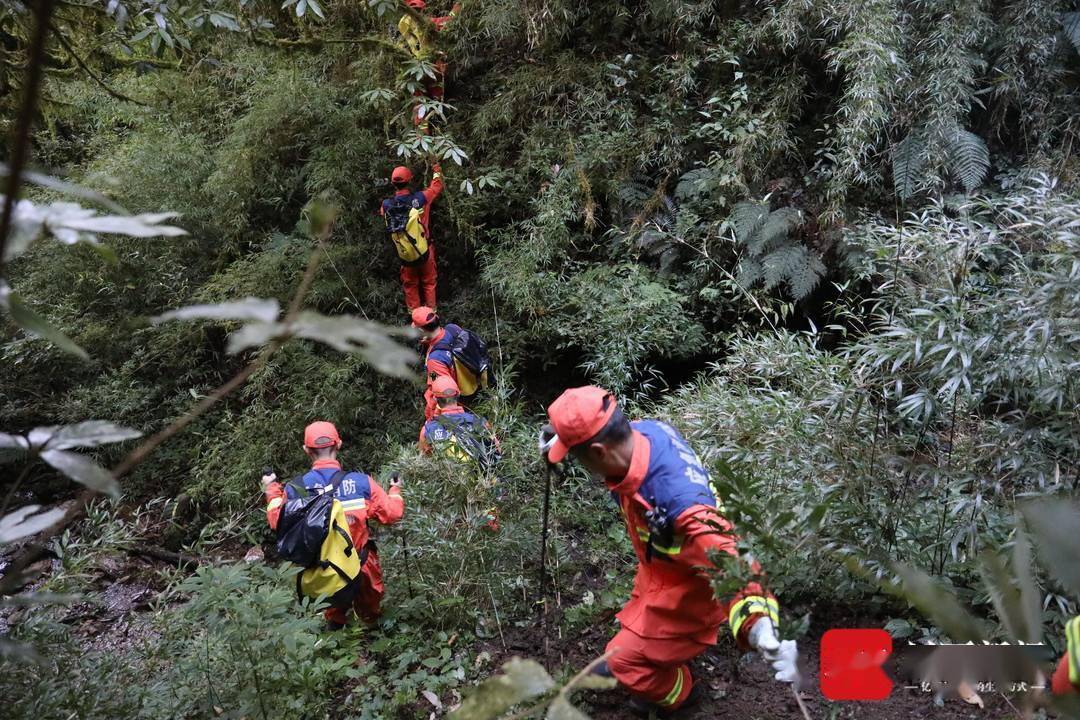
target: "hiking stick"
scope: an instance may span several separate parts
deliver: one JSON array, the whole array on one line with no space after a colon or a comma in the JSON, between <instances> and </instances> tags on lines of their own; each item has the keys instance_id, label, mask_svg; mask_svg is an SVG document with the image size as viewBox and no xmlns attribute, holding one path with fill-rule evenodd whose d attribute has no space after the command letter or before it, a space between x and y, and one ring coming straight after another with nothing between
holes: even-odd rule
<instances>
[{"instance_id":1,"label":"hiking stick","mask_svg":"<svg viewBox=\"0 0 1080 720\"><path fill-rule=\"evenodd\" d=\"M411 575L412 575L410 558L407 539L407 531L402 527L400 535L402 549L405 561L407 586L410 599L414 598L413 588L411 581ZM391 486L396 485L400 479L400 473L394 472L391 476Z\"/></svg>"},{"instance_id":2,"label":"hiking stick","mask_svg":"<svg viewBox=\"0 0 1080 720\"><path fill-rule=\"evenodd\" d=\"M407 587L410 599L413 599L414 595L411 580L411 567L410 558L407 540L407 531L402 528L400 538L405 560L406 570Z\"/></svg>"},{"instance_id":3,"label":"hiking stick","mask_svg":"<svg viewBox=\"0 0 1080 720\"><path fill-rule=\"evenodd\" d=\"M803 716L807 720L812 720L807 708L803 700L799 694L799 691L794 683L789 686L790 687Z\"/></svg>"},{"instance_id":4,"label":"hiking stick","mask_svg":"<svg viewBox=\"0 0 1080 720\"><path fill-rule=\"evenodd\" d=\"M548 462L546 472L546 480L544 501L542 515L541 552L540 561L539 594L538 604L542 607L545 600L546 568L547 543L549 524L549 514L552 485L552 476L555 471L553 466Z\"/></svg>"}]
</instances>

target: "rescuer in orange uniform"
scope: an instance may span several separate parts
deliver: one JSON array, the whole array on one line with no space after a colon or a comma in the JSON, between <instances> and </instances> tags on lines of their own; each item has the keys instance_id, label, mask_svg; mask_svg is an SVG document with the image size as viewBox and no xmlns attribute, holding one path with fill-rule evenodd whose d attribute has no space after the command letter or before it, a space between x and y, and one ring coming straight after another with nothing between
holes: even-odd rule
<instances>
[{"instance_id":1,"label":"rescuer in orange uniform","mask_svg":"<svg viewBox=\"0 0 1080 720\"><path fill-rule=\"evenodd\" d=\"M437 314L432 307L419 307L412 311L412 325L421 332L421 346L424 352L424 370L427 383L424 396L425 404L424 415L427 422L436 416L437 402L431 386L439 376L449 378L455 386L459 385L457 372L450 348L452 340L461 329L457 324L450 324L443 327Z\"/></svg>"},{"instance_id":2,"label":"rescuer in orange uniform","mask_svg":"<svg viewBox=\"0 0 1080 720\"><path fill-rule=\"evenodd\" d=\"M444 53L437 49L435 41L427 27L406 13L399 20L398 29L407 49L418 60L432 63L435 77L423 77L424 88L415 90L414 97L426 97L440 101L444 98L444 85L447 66ZM437 33L443 31L447 24L456 17L460 10L460 4L455 4L448 15L431 18L431 23ZM424 133L428 133L428 123L426 118L421 116L419 103L415 106L413 114L414 124ZM426 9L426 2L422 0L406 0L407 6L422 14Z\"/></svg>"},{"instance_id":3,"label":"rescuer in orange uniform","mask_svg":"<svg viewBox=\"0 0 1080 720\"><path fill-rule=\"evenodd\" d=\"M796 642L777 639L778 604L775 598L754 581L730 599L716 600L704 568L712 567L709 550L737 556L736 538L730 524L721 516L708 475L694 452L674 428L652 419L629 423L612 395L597 386L568 389L548 409L550 424L541 432L541 452L551 464L561 462L569 454L605 483L619 505L639 563L630 600L617 615L622 627L606 647L613 653L599 673L611 675L634 696L637 710L666 715L686 704L694 685L687 662L716 643L719 626L727 621L739 645L759 651L775 671L776 680L793 683L798 679Z\"/></svg>"},{"instance_id":4,"label":"rescuer in orange uniform","mask_svg":"<svg viewBox=\"0 0 1080 720\"><path fill-rule=\"evenodd\" d=\"M374 520L387 525L398 522L402 517L405 509L399 481L393 480L388 492L384 491L372 476L359 472L350 472L342 479L335 496L341 503L349 524L349 531L355 548L362 552L366 549L367 555L362 568L363 578L352 609L366 622L374 622L381 613L380 606L384 591L381 568L376 548L370 538L368 520ZM324 488L342 467L337 458L342 442L335 426L331 422L317 421L305 427L303 449L312 462L312 469L299 479L309 491ZM283 487L272 474L263 478L267 507L267 519L271 529L276 530L282 508L287 500L293 499L292 482ZM339 629L347 623L347 609L329 607L324 614L330 629Z\"/></svg>"},{"instance_id":5,"label":"rescuer in orange uniform","mask_svg":"<svg viewBox=\"0 0 1080 720\"><path fill-rule=\"evenodd\" d=\"M401 264L400 273L407 309L411 311L422 305L434 308L436 304L437 267L435 246L430 229L432 205L444 189L440 163L434 163L431 183L423 190L413 191L410 184L414 178L410 169L404 166L395 167L391 175L391 183L395 189L394 195L383 200L380 210L380 215L385 215L393 203L408 202L421 211L420 220L428 245L426 257L417 264Z\"/></svg>"},{"instance_id":6,"label":"rescuer in orange uniform","mask_svg":"<svg viewBox=\"0 0 1080 720\"><path fill-rule=\"evenodd\" d=\"M1069 621L1066 625L1066 633L1067 649L1066 654L1062 657L1052 678L1052 690L1054 694L1065 695L1080 692L1080 615Z\"/></svg>"},{"instance_id":7,"label":"rescuer in orange uniform","mask_svg":"<svg viewBox=\"0 0 1080 720\"><path fill-rule=\"evenodd\" d=\"M431 384L431 392L437 403L435 416L421 427L418 443L421 454L437 453L463 463L474 463L487 475L501 459L500 443L488 421L472 413L459 404L460 391L453 379L440 375ZM497 504L485 510L487 529L497 533L499 528ZM494 496L497 500L500 496L496 479L489 477L495 484Z\"/></svg>"},{"instance_id":8,"label":"rescuer in orange uniform","mask_svg":"<svg viewBox=\"0 0 1080 720\"><path fill-rule=\"evenodd\" d=\"M460 391L453 379L446 376L440 376L432 381L430 390L437 403L435 416L421 427L418 446L422 454L429 454L438 449L444 454L462 460L471 459L487 470L501 459L500 444L489 422L483 418L472 413L459 404Z\"/></svg>"}]
</instances>

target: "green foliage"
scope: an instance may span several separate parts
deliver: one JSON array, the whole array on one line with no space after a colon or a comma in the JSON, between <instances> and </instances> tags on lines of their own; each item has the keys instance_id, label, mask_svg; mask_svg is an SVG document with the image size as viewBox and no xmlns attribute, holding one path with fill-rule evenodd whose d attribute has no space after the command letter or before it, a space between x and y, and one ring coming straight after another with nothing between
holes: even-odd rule
<instances>
[{"instance_id":1,"label":"green foliage","mask_svg":"<svg viewBox=\"0 0 1080 720\"><path fill-rule=\"evenodd\" d=\"M803 223L803 212L791 207L781 208L770 212L768 203L747 201L736 205L729 220L737 243L745 247L746 253L739 263L736 280L745 289L763 280L766 290L772 290L782 282L786 284L793 298L798 301L805 299L818 284L826 269L822 261L804 245L793 241L789 235Z\"/></svg>"},{"instance_id":2,"label":"green foliage","mask_svg":"<svg viewBox=\"0 0 1080 720\"><path fill-rule=\"evenodd\" d=\"M108 7L63 5L58 29L72 46L53 45L34 158L97 193L142 215L176 211L188 236L157 242L108 238L98 246L37 243L4 268L6 304L42 315L36 333L86 350L87 362L7 325L0 346L0 425L13 434L97 416L152 434L244 368L252 349L295 335L241 390L166 444L125 483L126 502L184 491L192 519L161 531L189 552L232 557L238 543L267 539L255 480L266 463L290 476L301 470L300 428L319 417L339 423L346 466L406 477L407 519L380 537L391 611L379 628L323 637L311 612L294 607L287 570L209 564L150 613L144 641L109 658L45 609L12 633L44 656L44 673L0 672L14 716L156 717L350 715L367 719L446 711L485 662L473 649L506 644L511 633L534 634L541 470L533 456L539 410L565 385L597 382L675 422L712 470L731 518L784 602L838 603L896 616L904 611L877 590L905 562L909 588L938 601L950 585L958 600L1023 637L1070 607L1070 556L1027 518L1045 571L1033 572L1013 523L1016 498L1074 489L1079 448L1075 376L1079 205L1075 197L1076 23L1054 2L779 2L470 4L438 38L450 66L445 100L420 102L433 132L420 135L412 124L413 94L435 68L409 58L384 31L405 10L401 3L207 2L177 7L123 0ZM479 406L502 438L505 457L496 475L415 454L420 389L333 348L405 324L395 260L375 214L390 167L406 160L420 179L435 158L446 160L446 190L432 210L440 274L440 313L492 341L503 384ZM625 533L600 484L574 473L554 492L549 604L563 633L604 622L629 593L633 565ZM61 569L46 592L85 591L100 551L129 547L146 533L123 533L94 506L88 521L56 543ZM0 83L17 98L29 22L5 7ZM61 476L6 447L38 506L70 486ZM280 318L313 250L326 253L297 324ZM312 240L311 200L324 197L343 208L331 235ZM207 317L243 298L260 298L273 313L225 314L248 329ZM566 691L534 696L548 717L579 717ZM2 532L27 533L56 515L23 508ZM150 318L190 306L217 306L197 322L150 323ZM110 692L81 693L56 677L103 678ZM68 187L33 187L25 201L49 208ZM400 349L372 344L379 357L403 370ZM484 528L491 505L499 507L500 534ZM122 679L150 677L149 692ZM355 667L359 634L368 663ZM987 196L956 201L953 189ZM278 685L287 665L304 669ZM1005 184L990 188L991 163ZM913 212L897 217L896 196Z\"/></svg>"},{"instance_id":3,"label":"green foliage","mask_svg":"<svg viewBox=\"0 0 1080 720\"><path fill-rule=\"evenodd\" d=\"M169 718L201 716L283 718L306 712L326 712L332 705L333 693L343 676L357 675L347 640L321 635L321 619L297 607L291 588L292 568L276 570L262 565L235 565L218 568L203 568L173 590L177 606L162 605L151 620L141 619L132 626L136 640L119 655L107 647L86 649L68 626L56 622L50 613L40 612L21 627L17 637L51 645L52 652L42 662L42 673L4 671L5 696L11 699L11 717L66 717L73 713L90 716ZM95 692L86 692L82 683L55 683L55 677L83 678L95 684Z\"/></svg>"}]
</instances>

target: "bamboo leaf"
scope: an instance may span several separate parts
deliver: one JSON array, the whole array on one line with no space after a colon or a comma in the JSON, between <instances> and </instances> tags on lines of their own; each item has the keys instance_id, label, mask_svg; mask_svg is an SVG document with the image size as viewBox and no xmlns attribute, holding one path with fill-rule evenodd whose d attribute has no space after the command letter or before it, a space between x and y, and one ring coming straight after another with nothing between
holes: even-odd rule
<instances>
[{"instance_id":1,"label":"bamboo leaf","mask_svg":"<svg viewBox=\"0 0 1080 720\"><path fill-rule=\"evenodd\" d=\"M40 453L40 458L57 470L79 483L97 491L107 493L115 498L119 497L120 489L115 477L106 469L83 455L62 450L55 450L47 449Z\"/></svg>"},{"instance_id":2,"label":"bamboo leaf","mask_svg":"<svg viewBox=\"0 0 1080 720\"><path fill-rule=\"evenodd\" d=\"M0 518L0 543L8 543L26 537L34 535L55 523L66 512L61 508L55 508L41 512L37 512L41 509L41 505L29 505L17 509Z\"/></svg>"}]
</instances>

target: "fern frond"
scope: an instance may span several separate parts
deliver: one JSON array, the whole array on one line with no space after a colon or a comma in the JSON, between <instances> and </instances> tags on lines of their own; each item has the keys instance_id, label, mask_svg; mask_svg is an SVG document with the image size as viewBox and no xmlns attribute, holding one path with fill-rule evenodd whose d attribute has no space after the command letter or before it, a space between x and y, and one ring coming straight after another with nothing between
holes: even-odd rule
<instances>
[{"instance_id":1,"label":"fern frond","mask_svg":"<svg viewBox=\"0 0 1080 720\"><path fill-rule=\"evenodd\" d=\"M760 262L753 258L745 257L739 261L736 273L736 281L743 289L748 289L760 280L763 275L763 269Z\"/></svg>"},{"instance_id":2,"label":"fern frond","mask_svg":"<svg viewBox=\"0 0 1080 720\"><path fill-rule=\"evenodd\" d=\"M776 249L762 259L763 275L766 290L772 290L794 273L798 273L804 262L804 257L807 251L803 246L789 244Z\"/></svg>"},{"instance_id":3,"label":"fern frond","mask_svg":"<svg viewBox=\"0 0 1080 720\"><path fill-rule=\"evenodd\" d=\"M746 244L749 253L756 257L763 255L780 241L786 239L791 231L800 225L802 221L802 212L796 208L784 207L771 213L760 228L750 239Z\"/></svg>"},{"instance_id":4,"label":"fern frond","mask_svg":"<svg viewBox=\"0 0 1080 720\"><path fill-rule=\"evenodd\" d=\"M743 201L735 205L727 222L732 227L737 241L743 244L748 244L752 237L765 221L769 214L769 208L768 203L753 201Z\"/></svg>"},{"instance_id":5,"label":"fern frond","mask_svg":"<svg viewBox=\"0 0 1080 720\"><path fill-rule=\"evenodd\" d=\"M807 251L804 257L804 263L799 270L788 277L787 282L789 290L796 301L803 301L817 286L826 273L826 268L819 256L814 253Z\"/></svg>"},{"instance_id":6,"label":"fern frond","mask_svg":"<svg viewBox=\"0 0 1080 720\"><path fill-rule=\"evenodd\" d=\"M795 300L801 301L812 292L826 272L825 266L817 255L809 251L805 246L792 244L783 246L768 254L761 262L766 289L771 290L784 281Z\"/></svg>"},{"instance_id":7,"label":"fern frond","mask_svg":"<svg viewBox=\"0 0 1080 720\"><path fill-rule=\"evenodd\" d=\"M629 206L635 208L640 206L648 200L652 193L647 185L635 179L628 179L618 184L617 195L620 201Z\"/></svg>"},{"instance_id":8,"label":"fern frond","mask_svg":"<svg viewBox=\"0 0 1080 720\"><path fill-rule=\"evenodd\" d=\"M1078 52L1080 52L1080 12L1067 12L1062 14L1062 20L1064 32L1066 36L1072 43Z\"/></svg>"},{"instance_id":9,"label":"fern frond","mask_svg":"<svg viewBox=\"0 0 1080 720\"><path fill-rule=\"evenodd\" d=\"M982 138L966 130L958 128L949 140L949 166L951 171L969 193L981 185L987 174L990 163L988 148Z\"/></svg>"},{"instance_id":10,"label":"fern frond","mask_svg":"<svg viewBox=\"0 0 1080 720\"><path fill-rule=\"evenodd\" d=\"M707 167L691 169L682 175L677 182L675 193L677 199L684 202L708 195L716 180L714 171Z\"/></svg>"},{"instance_id":11,"label":"fern frond","mask_svg":"<svg viewBox=\"0 0 1080 720\"><path fill-rule=\"evenodd\" d=\"M893 179L895 192L903 202L913 196L922 180L927 161L926 144L925 140L912 132L895 146L893 152Z\"/></svg>"}]
</instances>

